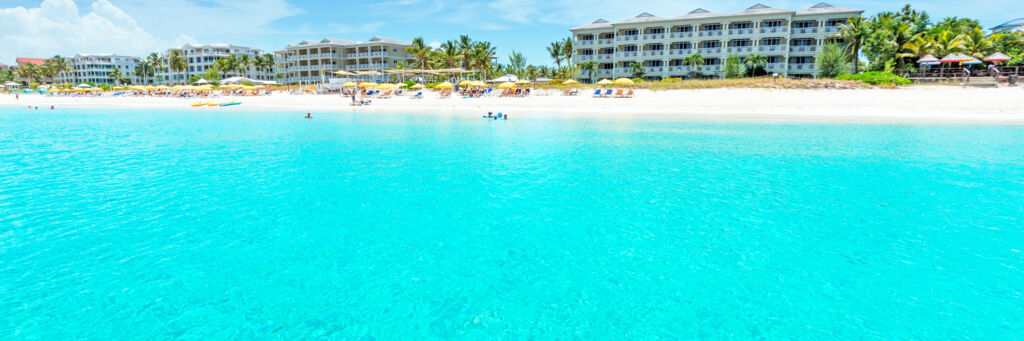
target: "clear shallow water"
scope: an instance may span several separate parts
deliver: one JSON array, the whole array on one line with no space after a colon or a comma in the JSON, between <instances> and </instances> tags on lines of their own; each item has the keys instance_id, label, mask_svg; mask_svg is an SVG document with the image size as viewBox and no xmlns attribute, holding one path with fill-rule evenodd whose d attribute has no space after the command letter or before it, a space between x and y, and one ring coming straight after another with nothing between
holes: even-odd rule
<instances>
[{"instance_id":1,"label":"clear shallow water","mask_svg":"<svg viewBox=\"0 0 1024 341\"><path fill-rule=\"evenodd\" d=\"M0 113L0 339L485 339L955 339L1012 339L1024 336L1024 128L1015 126L731 124L651 119L518 119L498 122L440 115L324 114L305 121L300 113L40 111L1 108Z\"/></svg>"}]
</instances>

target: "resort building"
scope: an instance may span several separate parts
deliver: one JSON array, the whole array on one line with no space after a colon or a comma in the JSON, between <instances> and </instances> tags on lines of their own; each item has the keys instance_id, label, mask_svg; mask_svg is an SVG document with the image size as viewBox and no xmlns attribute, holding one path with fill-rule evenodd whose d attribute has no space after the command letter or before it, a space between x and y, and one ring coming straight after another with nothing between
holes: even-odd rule
<instances>
[{"instance_id":1,"label":"resort building","mask_svg":"<svg viewBox=\"0 0 1024 341\"><path fill-rule=\"evenodd\" d=\"M276 67L275 72L281 76L276 81L285 84L315 83L326 82L330 78L335 77L332 73L339 70L350 71L379 71L395 68L398 62L408 62L413 59L406 50L412 43L382 37L374 36L369 41L359 42L327 38L318 42L308 41L303 41L296 45L289 45L285 49L275 52Z\"/></svg>"},{"instance_id":2,"label":"resort building","mask_svg":"<svg viewBox=\"0 0 1024 341\"><path fill-rule=\"evenodd\" d=\"M72 67L73 71L64 77L68 77L63 81L76 84L90 82L97 84L119 84L119 80L112 79L109 75L114 69L119 69L124 78L134 79L133 75L133 71L140 61L140 57L118 55L114 54L76 54L75 56L68 59Z\"/></svg>"},{"instance_id":3,"label":"resort building","mask_svg":"<svg viewBox=\"0 0 1024 341\"><path fill-rule=\"evenodd\" d=\"M1015 19L994 27L991 29L992 33L1011 32L1017 32L1024 31L1024 18L1018 18L1020 19Z\"/></svg>"},{"instance_id":4,"label":"resort building","mask_svg":"<svg viewBox=\"0 0 1024 341\"><path fill-rule=\"evenodd\" d=\"M207 70L215 67L216 60L235 54L239 57L246 56L251 60L262 53L259 49L248 47L225 44L186 44L179 48L168 49L163 56L165 66L156 73L159 84L184 84L194 75L204 74ZM232 71L227 73L221 72L221 76L242 76L256 80L273 80L272 72L266 71L259 71L253 66L249 66L244 72ZM181 50L188 66L182 71L175 71L170 69L167 57L174 50Z\"/></svg>"},{"instance_id":5,"label":"resort building","mask_svg":"<svg viewBox=\"0 0 1024 341\"><path fill-rule=\"evenodd\" d=\"M7 65L2 63L0 63L0 71L2 71L10 69L11 68Z\"/></svg>"},{"instance_id":6,"label":"resort building","mask_svg":"<svg viewBox=\"0 0 1024 341\"><path fill-rule=\"evenodd\" d=\"M48 60L44 58L31 58L19 57L17 58L16 59L16 63L18 67L26 65L31 64L38 66L41 66Z\"/></svg>"},{"instance_id":7,"label":"resort building","mask_svg":"<svg viewBox=\"0 0 1024 341\"><path fill-rule=\"evenodd\" d=\"M732 14L719 14L701 8L679 17L663 18L647 13L617 22L601 20L571 29L575 50L574 63L593 61L597 63L597 73L593 75L581 71L579 79L589 82L602 78L635 77L630 67L634 62L643 65L643 78L654 80L667 78L718 77L722 75L724 62L731 53L743 58L752 54L765 55L767 72L793 77L813 77L816 73L815 60L826 42L836 41L831 37L839 31L839 26L849 18L861 15L863 10L834 6L823 2L804 10L796 11L773 8L760 4ZM703 55L704 65L692 70L684 62L684 58L695 54Z\"/></svg>"}]
</instances>

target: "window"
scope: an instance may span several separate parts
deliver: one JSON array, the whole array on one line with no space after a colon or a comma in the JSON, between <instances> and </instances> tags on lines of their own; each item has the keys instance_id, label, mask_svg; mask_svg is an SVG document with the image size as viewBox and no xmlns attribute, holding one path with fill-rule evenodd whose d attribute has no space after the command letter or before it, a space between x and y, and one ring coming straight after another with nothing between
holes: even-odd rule
<instances>
[{"instance_id":1,"label":"window","mask_svg":"<svg viewBox=\"0 0 1024 341\"><path fill-rule=\"evenodd\" d=\"M731 28L734 29L748 29L752 27L752 23L746 22L744 23L735 23L731 25Z\"/></svg>"},{"instance_id":2,"label":"window","mask_svg":"<svg viewBox=\"0 0 1024 341\"><path fill-rule=\"evenodd\" d=\"M797 40L793 40L793 45L796 46L813 46L816 44L815 40L811 39L795 39Z\"/></svg>"},{"instance_id":3,"label":"window","mask_svg":"<svg viewBox=\"0 0 1024 341\"><path fill-rule=\"evenodd\" d=\"M721 60L717 58L710 58L705 60L705 65L719 65L721 64Z\"/></svg>"},{"instance_id":4,"label":"window","mask_svg":"<svg viewBox=\"0 0 1024 341\"><path fill-rule=\"evenodd\" d=\"M782 21L775 20L777 21L765 21L763 25L763 27L770 28L778 27L782 27Z\"/></svg>"},{"instance_id":5,"label":"window","mask_svg":"<svg viewBox=\"0 0 1024 341\"><path fill-rule=\"evenodd\" d=\"M663 34L664 32L664 28L653 28L648 31L648 34Z\"/></svg>"},{"instance_id":6,"label":"window","mask_svg":"<svg viewBox=\"0 0 1024 341\"><path fill-rule=\"evenodd\" d=\"M763 46L774 46L781 45L781 38L764 38L766 39L762 39L761 44Z\"/></svg>"},{"instance_id":7,"label":"window","mask_svg":"<svg viewBox=\"0 0 1024 341\"><path fill-rule=\"evenodd\" d=\"M691 44L689 43L676 43L672 45L673 50L674 49L689 49L691 48Z\"/></svg>"},{"instance_id":8,"label":"window","mask_svg":"<svg viewBox=\"0 0 1024 341\"><path fill-rule=\"evenodd\" d=\"M721 42L719 41L703 41L705 42L701 42L701 48L716 48L721 47Z\"/></svg>"},{"instance_id":9,"label":"window","mask_svg":"<svg viewBox=\"0 0 1024 341\"><path fill-rule=\"evenodd\" d=\"M715 31L723 29L721 24L710 24L702 27L703 30L706 31Z\"/></svg>"},{"instance_id":10,"label":"window","mask_svg":"<svg viewBox=\"0 0 1024 341\"><path fill-rule=\"evenodd\" d=\"M627 30L623 31L623 35L630 36L634 36L639 34L639 31L635 29L631 30Z\"/></svg>"},{"instance_id":11,"label":"window","mask_svg":"<svg viewBox=\"0 0 1024 341\"><path fill-rule=\"evenodd\" d=\"M730 46L735 47L742 47L751 46L751 41L749 40L734 40L730 42Z\"/></svg>"},{"instance_id":12,"label":"window","mask_svg":"<svg viewBox=\"0 0 1024 341\"><path fill-rule=\"evenodd\" d=\"M791 57L791 63L794 64L803 64L814 63L811 61L811 57Z\"/></svg>"},{"instance_id":13,"label":"window","mask_svg":"<svg viewBox=\"0 0 1024 341\"><path fill-rule=\"evenodd\" d=\"M798 22L794 23L794 28L813 28L815 24L815 22L807 21L803 22Z\"/></svg>"},{"instance_id":14,"label":"window","mask_svg":"<svg viewBox=\"0 0 1024 341\"><path fill-rule=\"evenodd\" d=\"M660 51L664 50L664 45L660 44L656 44L648 46L647 50L654 51Z\"/></svg>"},{"instance_id":15,"label":"window","mask_svg":"<svg viewBox=\"0 0 1024 341\"><path fill-rule=\"evenodd\" d=\"M680 33L684 33L693 31L692 30L692 26L682 26L680 27L675 27L673 28L673 32Z\"/></svg>"}]
</instances>

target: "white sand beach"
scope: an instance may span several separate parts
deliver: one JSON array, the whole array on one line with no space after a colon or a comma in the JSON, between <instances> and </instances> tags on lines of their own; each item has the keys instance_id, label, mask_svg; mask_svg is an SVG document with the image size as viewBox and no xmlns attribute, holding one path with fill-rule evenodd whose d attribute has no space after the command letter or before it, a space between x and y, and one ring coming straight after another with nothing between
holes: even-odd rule
<instances>
[{"instance_id":1,"label":"white sand beach","mask_svg":"<svg viewBox=\"0 0 1024 341\"><path fill-rule=\"evenodd\" d=\"M407 97L395 97L388 99L374 99L372 106L350 106L351 99L337 95L295 95L279 92L269 96L251 97L219 97L211 99L190 99L155 97L56 97L22 94L17 101L13 95L0 95L0 106L37 106L48 109L51 105L61 108L164 108L190 110L270 111L327 113L332 112L483 114L489 111L510 113L514 117L545 115L569 115L634 117L649 116L703 119L805 121L841 122L1002 123L1024 124L1024 88L1016 87L988 89L947 86L915 86L900 89L814 90L720 89L655 91L639 90L634 98L593 98L587 93L572 97L562 96L556 92L521 98L507 98L497 97L440 99L436 93L426 91L423 99L414 100ZM190 103L242 101L242 105L230 107L213 107L191 108Z\"/></svg>"}]
</instances>

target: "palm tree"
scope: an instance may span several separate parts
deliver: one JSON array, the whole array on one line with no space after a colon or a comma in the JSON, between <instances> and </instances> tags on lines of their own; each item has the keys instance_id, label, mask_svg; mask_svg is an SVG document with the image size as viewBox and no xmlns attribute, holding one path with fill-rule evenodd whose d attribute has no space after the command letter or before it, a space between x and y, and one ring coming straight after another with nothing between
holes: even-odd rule
<instances>
[{"instance_id":1,"label":"palm tree","mask_svg":"<svg viewBox=\"0 0 1024 341\"><path fill-rule=\"evenodd\" d=\"M572 65L572 59L574 55L574 41L570 35L562 44L562 53L564 58L568 65Z\"/></svg>"},{"instance_id":2,"label":"palm tree","mask_svg":"<svg viewBox=\"0 0 1024 341\"><path fill-rule=\"evenodd\" d=\"M444 57L446 68L454 68L460 66L460 52L458 44L454 41L447 41L442 43L440 47L440 54Z\"/></svg>"},{"instance_id":3,"label":"palm tree","mask_svg":"<svg viewBox=\"0 0 1024 341\"><path fill-rule=\"evenodd\" d=\"M964 45L964 36L956 33L950 30L944 30L936 35L932 43L931 50L936 57L941 58L950 54L963 51Z\"/></svg>"},{"instance_id":4,"label":"palm tree","mask_svg":"<svg viewBox=\"0 0 1024 341\"><path fill-rule=\"evenodd\" d=\"M46 70L47 76L52 79L60 75L61 82L64 82L65 77L66 73L72 72L73 69L69 61L59 55L55 55L54 57L48 60L44 64Z\"/></svg>"},{"instance_id":5,"label":"palm tree","mask_svg":"<svg viewBox=\"0 0 1024 341\"><path fill-rule=\"evenodd\" d=\"M698 54L693 54L683 58L683 65L690 67L691 78L695 76L699 72L701 67L705 64L705 60L702 55Z\"/></svg>"},{"instance_id":6,"label":"palm tree","mask_svg":"<svg viewBox=\"0 0 1024 341\"><path fill-rule=\"evenodd\" d=\"M165 67L165 64L162 58L156 53L152 53L145 59L148 65L147 76L155 78L156 73L159 71L163 71Z\"/></svg>"},{"instance_id":7,"label":"palm tree","mask_svg":"<svg viewBox=\"0 0 1024 341\"><path fill-rule=\"evenodd\" d=\"M644 73L644 70L643 65L637 62L633 62L629 65L630 71L636 78L642 77Z\"/></svg>"},{"instance_id":8,"label":"palm tree","mask_svg":"<svg viewBox=\"0 0 1024 341\"><path fill-rule=\"evenodd\" d=\"M579 65L581 70L582 71L587 73L589 79L593 79L595 74L597 73L597 68L598 64L594 61L590 60L591 61L586 61L584 62Z\"/></svg>"},{"instance_id":9,"label":"palm tree","mask_svg":"<svg viewBox=\"0 0 1024 341\"><path fill-rule=\"evenodd\" d=\"M181 50L174 49L176 50L171 50L168 56L168 67L172 70L178 72L185 72L184 77L185 83L189 78L187 72L188 64Z\"/></svg>"},{"instance_id":10,"label":"palm tree","mask_svg":"<svg viewBox=\"0 0 1024 341\"><path fill-rule=\"evenodd\" d=\"M991 38L988 36L977 27L972 30L966 31L962 36L964 52L973 57L980 59L991 53L994 46L995 39L1000 38L994 34Z\"/></svg>"},{"instance_id":11,"label":"palm tree","mask_svg":"<svg viewBox=\"0 0 1024 341\"><path fill-rule=\"evenodd\" d=\"M121 68L115 67L108 73L108 77L114 80L114 85L120 85L122 79L123 79L124 75L120 69Z\"/></svg>"},{"instance_id":12,"label":"palm tree","mask_svg":"<svg viewBox=\"0 0 1024 341\"><path fill-rule=\"evenodd\" d=\"M39 67L33 64L27 64L17 68L15 71L16 75L29 80L34 83L38 84L43 76Z\"/></svg>"},{"instance_id":13,"label":"palm tree","mask_svg":"<svg viewBox=\"0 0 1024 341\"><path fill-rule=\"evenodd\" d=\"M473 61L472 65L481 70L483 78L486 79L492 68L496 53L496 48L489 42L475 42L474 45L471 57Z\"/></svg>"},{"instance_id":14,"label":"palm tree","mask_svg":"<svg viewBox=\"0 0 1024 341\"><path fill-rule=\"evenodd\" d=\"M0 70L0 83L14 82L18 80L18 77L14 70Z\"/></svg>"},{"instance_id":15,"label":"palm tree","mask_svg":"<svg viewBox=\"0 0 1024 341\"><path fill-rule=\"evenodd\" d=\"M928 55L933 48L934 42L933 38L926 32L921 32L913 37L910 41L904 44L901 48L901 52L897 57L904 58L920 58Z\"/></svg>"},{"instance_id":16,"label":"palm tree","mask_svg":"<svg viewBox=\"0 0 1024 341\"><path fill-rule=\"evenodd\" d=\"M253 67L253 61L249 55L237 55L236 53L236 57L237 63L236 70L239 76L245 77L249 75L249 70L252 65Z\"/></svg>"},{"instance_id":17,"label":"palm tree","mask_svg":"<svg viewBox=\"0 0 1024 341\"><path fill-rule=\"evenodd\" d=\"M550 56L555 62L557 67L561 69L561 62L564 55L564 45L562 41L557 41L551 43L547 50Z\"/></svg>"},{"instance_id":18,"label":"palm tree","mask_svg":"<svg viewBox=\"0 0 1024 341\"><path fill-rule=\"evenodd\" d=\"M853 74L859 73L859 68L858 64L860 51L867 38L870 33L867 22L860 16L848 18L846 23L840 25L840 32L834 35L835 38L842 39L845 44L844 51L849 54L853 65Z\"/></svg>"},{"instance_id":19,"label":"palm tree","mask_svg":"<svg viewBox=\"0 0 1024 341\"><path fill-rule=\"evenodd\" d=\"M757 76L760 74L767 74L765 68L767 65L767 59L764 55L758 54L751 54L745 58L743 63L746 68L749 72L751 76Z\"/></svg>"},{"instance_id":20,"label":"palm tree","mask_svg":"<svg viewBox=\"0 0 1024 341\"><path fill-rule=\"evenodd\" d=\"M217 59L214 63L216 67L219 71L222 79L227 77L228 74L232 72L236 69L238 65L238 61L234 54L231 54L227 56Z\"/></svg>"},{"instance_id":21,"label":"palm tree","mask_svg":"<svg viewBox=\"0 0 1024 341\"><path fill-rule=\"evenodd\" d=\"M527 60L525 56L521 53L516 51L512 51L508 57L509 61L508 69L513 73L522 78L525 77L525 69L527 64Z\"/></svg>"},{"instance_id":22,"label":"palm tree","mask_svg":"<svg viewBox=\"0 0 1024 341\"><path fill-rule=\"evenodd\" d=\"M468 70L470 67L471 61L471 57L473 53L474 44L472 40L466 35L460 35L458 43L458 48L461 55L461 60L463 64L462 67Z\"/></svg>"},{"instance_id":23,"label":"palm tree","mask_svg":"<svg viewBox=\"0 0 1024 341\"><path fill-rule=\"evenodd\" d=\"M147 80L148 80L147 76L149 68L147 61L140 61L133 70L132 73L138 79L142 79L144 84L148 84Z\"/></svg>"},{"instance_id":24,"label":"palm tree","mask_svg":"<svg viewBox=\"0 0 1024 341\"><path fill-rule=\"evenodd\" d=\"M416 65L420 68L425 69L427 68L427 60L432 50L430 47L426 45L422 37L416 37L412 42L411 46L406 47L406 52L412 55L416 61Z\"/></svg>"}]
</instances>

